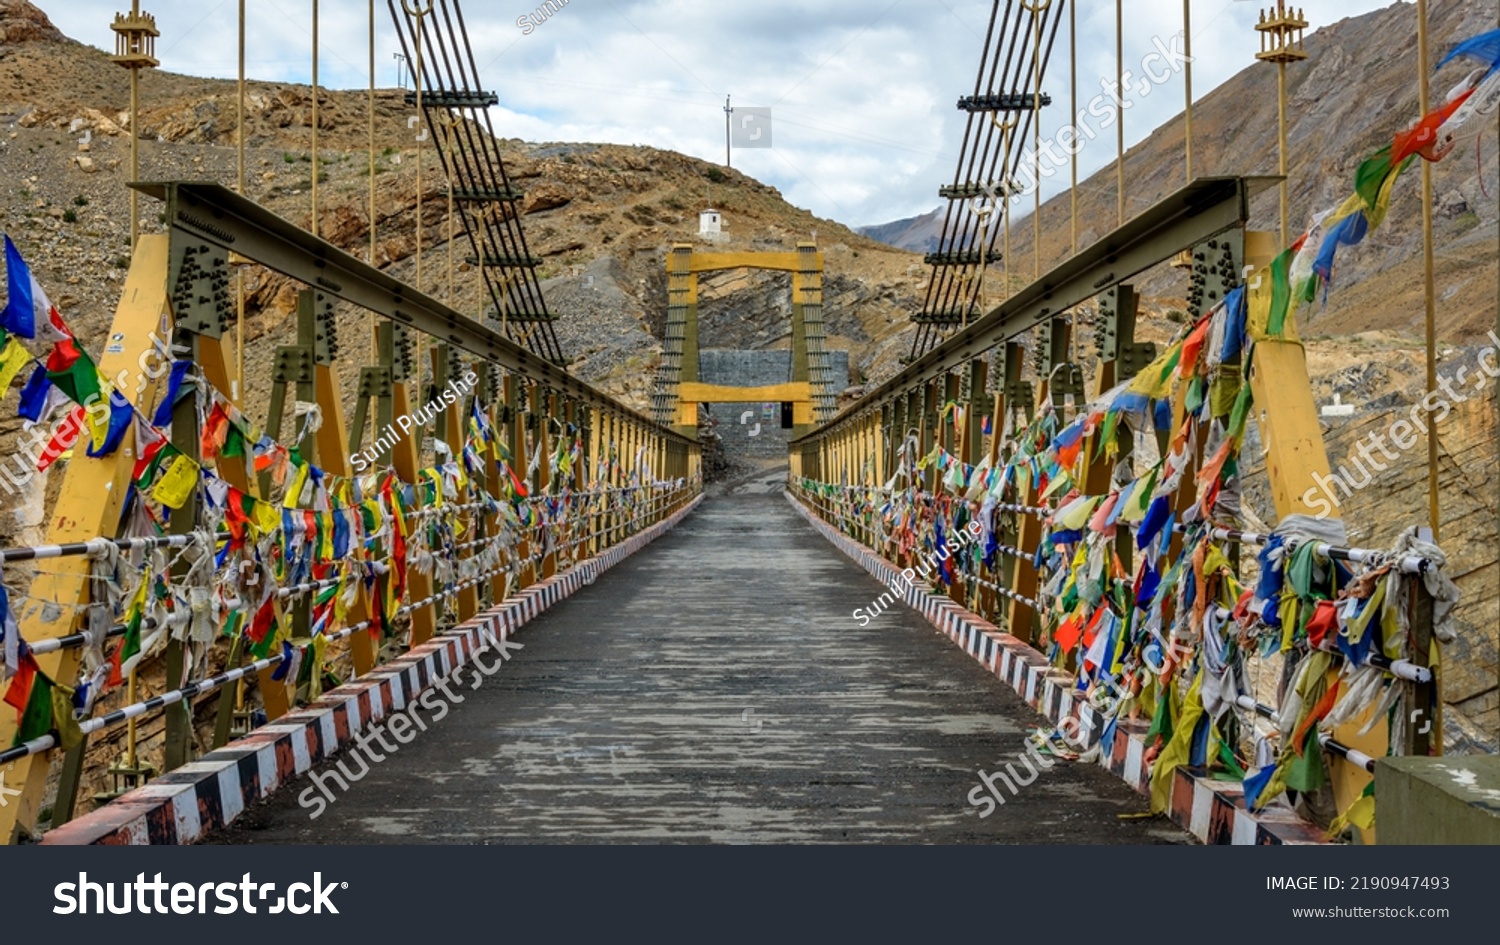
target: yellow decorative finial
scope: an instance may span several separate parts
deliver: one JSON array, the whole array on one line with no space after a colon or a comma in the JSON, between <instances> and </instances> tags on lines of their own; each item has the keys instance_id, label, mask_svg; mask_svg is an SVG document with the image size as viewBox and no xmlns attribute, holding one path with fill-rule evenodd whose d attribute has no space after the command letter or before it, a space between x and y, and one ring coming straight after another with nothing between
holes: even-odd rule
<instances>
[{"instance_id":1,"label":"yellow decorative finial","mask_svg":"<svg viewBox=\"0 0 1500 945\"><path fill-rule=\"evenodd\" d=\"M153 15L140 12L137 4L129 14L117 14L110 28L117 34L115 54L111 58L113 62L130 69L155 68L160 65L155 56L155 41L160 35Z\"/></svg>"}]
</instances>

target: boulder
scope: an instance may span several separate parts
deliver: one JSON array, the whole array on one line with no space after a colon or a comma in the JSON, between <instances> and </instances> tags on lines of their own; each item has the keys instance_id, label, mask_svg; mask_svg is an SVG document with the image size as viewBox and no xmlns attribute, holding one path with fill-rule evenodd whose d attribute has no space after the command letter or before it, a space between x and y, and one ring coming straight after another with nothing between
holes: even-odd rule
<instances>
[{"instance_id":1,"label":"boulder","mask_svg":"<svg viewBox=\"0 0 1500 945\"><path fill-rule=\"evenodd\" d=\"M573 198L565 189L556 185L541 185L527 191L522 204L522 213L527 215L556 209L571 203Z\"/></svg>"}]
</instances>

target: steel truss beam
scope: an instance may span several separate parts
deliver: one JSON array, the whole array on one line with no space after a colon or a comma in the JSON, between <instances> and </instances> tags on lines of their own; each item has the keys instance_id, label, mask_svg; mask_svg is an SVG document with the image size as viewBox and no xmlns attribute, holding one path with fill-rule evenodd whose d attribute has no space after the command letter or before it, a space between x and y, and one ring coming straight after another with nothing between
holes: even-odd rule
<instances>
[{"instance_id":1,"label":"steel truss beam","mask_svg":"<svg viewBox=\"0 0 1500 945\"><path fill-rule=\"evenodd\" d=\"M289 222L230 189L217 184L184 182L133 183L131 187L166 203L168 222L174 232L236 253L330 295L422 332L526 379L652 429L678 444L692 442L620 403L560 367L524 349L502 335Z\"/></svg>"},{"instance_id":2,"label":"steel truss beam","mask_svg":"<svg viewBox=\"0 0 1500 945\"><path fill-rule=\"evenodd\" d=\"M957 332L828 423L792 444L809 443L841 429L869 410L891 402L920 385L940 378L972 360L1142 272L1168 260L1183 251L1247 223L1251 199L1281 182L1277 177L1198 178L1068 260L966 328Z\"/></svg>"}]
</instances>

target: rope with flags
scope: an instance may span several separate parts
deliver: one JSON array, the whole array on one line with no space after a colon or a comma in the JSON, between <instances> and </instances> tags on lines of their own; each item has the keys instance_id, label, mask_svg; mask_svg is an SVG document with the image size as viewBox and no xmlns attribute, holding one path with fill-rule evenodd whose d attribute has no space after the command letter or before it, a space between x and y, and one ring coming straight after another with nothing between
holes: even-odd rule
<instances>
[{"instance_id":1,"label":"rope with flags","mask_svg":"<svg viewBox=\"0 0 1500 945\"><path fill-rule=\"evenodd\" d=\"M133 432L136 453L119 539L98 539L71 553L89 554L93 604L83 609L84 631L32 647L21 637L8 594L0 584L0 684L20 721L15 744L33 744L53 731L66 748L99 699L173 638L185 643L189 676L209 681L207 662L217 641L238 638L257 665L275 666L274 680L297 683L311 700L321 692L332 641L360 631L382 640L396 636L395 621L419 606L450 606L459 589L505 574L514 580L555 552L564 566L577 562L577 549L598 533L575 535L576 525L616 513L632 521L686 481L660 482L638 471L625 488L607 488L617 463L600 463L591 482L583 483L582 443L575 426L562 427L551 459L549 489L537 490L538 450L522 476L495 426L491 406L474 397L458 452L438 441L438 461L407 484L390 465L351 479L332 475L305 459L299 446L321 421L316 411L307 412L293 441L284 444L263 433L188 360L170 360L162 396L149 416L122 393L124 375L113 383L101 375L8 236L5 242L9 295L0 319L0 394L29 367L18 412L32 426L58 422L36 466L40 472L67 456L86 432L89 457L109 458ZM201 428L198 459L187 455L170 442L173 411L191 398ZM47 677L34 658L42 652L82 647L80 676L72 685ZM267 476L273 487L270 496L253 496L217 475L221 465L235 461ZM289 599L311 596L309 636L294 639L283 606ZM167 522L195 496L200 499L194 532L186 536L166 536ZM404 606L411 568L431 577L445 590ZM351 628L346 617L362 587L369 593L370 618ZM491 455L501 471L502 496L493 496L484 488ZM50 555L18 548L0 559L31 562ZM22 340L51 346L39 356ZM482 524L487 537L465 541ZM186 563L184 576L173 579L174 567ZM103 647L116 638L119 643L107 657ZM524 542L537 551L520 554Z\"/></svg>"}]
</instances>

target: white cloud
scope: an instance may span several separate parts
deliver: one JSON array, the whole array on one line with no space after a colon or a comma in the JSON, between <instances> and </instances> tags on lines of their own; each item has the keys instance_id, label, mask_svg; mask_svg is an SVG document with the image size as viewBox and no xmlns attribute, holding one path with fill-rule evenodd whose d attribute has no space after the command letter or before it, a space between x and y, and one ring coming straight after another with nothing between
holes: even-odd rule
<instances>
[{"instance_id":1,"label":"white cloud","mask_svg":"<svg viewBox=\"0 0 1500 945\"><path fill-rule=\"evenodd\" d=\"M503 101L493 116L498 134L532 140L594 141L661 146L709 160L724 159L724 95L739 105L774 108L774 150L737 150L735 166L779 188L792 203L856 226L925 212L938 204L937 187L951 180L962 139L964 117L953 104L972 89L992 4L983 0L572 0L525 34L516 20L537 11L537 0L487 0L465 4L464 11L482 81ZM163 32L157 50L165 69L230 78L236 74L237 0L145 0ZM312 0L249 0L248 72L255 78L305 82L310 74ZM1194 0L1194 92L1199 98L1255 60L1257 2ZM367 3L360 0L320 0L321 81L336 88L367 85ZM1079 6L1080 105L1099 92L1099 79L1114 76L1114 5L1097 1ZM1151 50L1153 36L1169 37L1181 28L1182 0L1127 0L1124 59L1129 69ZM102 48L113 47L109 24L123 0L42 0L42 6L65 34ZM1178 74L1126 113L1127 140L1135 142L1182 109L1184 80ZM1054 97L1042 129L1049 135L1067 119L1067 36L1064 24L1044 87ZM377 82L395 84L397 44L386 0L377 0ZM1341 0L1337 14L1307 10L1315 26L1385 6L1388 0ZM1112 130L1082 151L1081 166L1085 175L1115 159ZM1055 178L1043 194L1058 192L1066 182Z\"/></svg>"}]
</instances>

